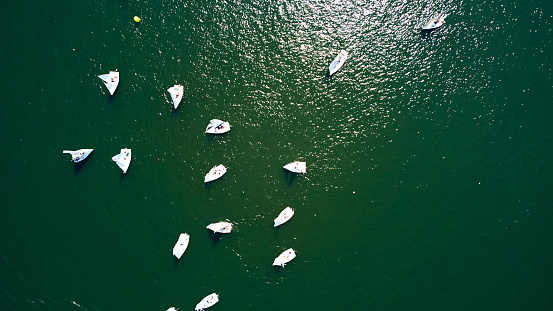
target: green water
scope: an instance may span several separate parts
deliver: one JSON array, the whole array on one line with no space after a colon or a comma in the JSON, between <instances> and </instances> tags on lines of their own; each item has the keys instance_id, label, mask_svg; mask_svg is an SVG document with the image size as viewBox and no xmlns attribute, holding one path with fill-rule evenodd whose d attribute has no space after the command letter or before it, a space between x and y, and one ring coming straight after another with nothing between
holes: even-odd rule
<instances>
[{"instance_id":1,"label":"green water","mask_svg":"<svg viewBox=\"0 0 553 311\"><path fill-rule=\"evenodd\" d=\"M2 123L0 249L0 310L166 310L171 306L190 311L207 294L218 292L221 301L209 310L551 310L553 306L553 134L553 2L537 0L417 1L101 1L59 1L55 3L5 0L0 14ZM202 133L212 117L231 122L232 131L216 138ZM115 95L110 97L98 76L117 68L122 77ZM440 11L449 13L446 24L436 32L424 33L419 29L428 18ZM132 148L132 162L126 175L110 159L122 148ZM345 65L332 79L327 76L328 65L343 48L351 54ZM224 219L234 224L233 233L215 238L204 227ZM171 251L181 232L191 234L190 246L179 262ZM63 149L95 148L86 162L75 166ZM270 266L277 255L291 246L298 256L283 269ZM173 111L167 88L182 83L186 92L179 108ZM227 175L205 186L202 177L216 164L228 166ZM296 209L295 217L277 230L272 227L273 219L287 206ZM296 160L307 161L307 174L298 177L284 171L281 166ZM135 14L143 19L138 26L132 20Z\"/></svg>"}]
</instances>

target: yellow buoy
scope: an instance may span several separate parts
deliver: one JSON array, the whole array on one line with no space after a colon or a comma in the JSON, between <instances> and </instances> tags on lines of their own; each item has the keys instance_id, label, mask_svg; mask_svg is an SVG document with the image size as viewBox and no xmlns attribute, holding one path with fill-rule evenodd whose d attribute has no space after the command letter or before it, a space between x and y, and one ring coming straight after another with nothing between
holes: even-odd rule
<instances>
[{"instance_id":1,"label":"yellow buoy","mask_svg":"<svg viewBox=\"0 0 553 311\"><path fill-rule=\"evenodd\" d=\"M139 23L141 19L137 16L134 16L134 21L138 23Z\"/></svg>"}]
</instances>

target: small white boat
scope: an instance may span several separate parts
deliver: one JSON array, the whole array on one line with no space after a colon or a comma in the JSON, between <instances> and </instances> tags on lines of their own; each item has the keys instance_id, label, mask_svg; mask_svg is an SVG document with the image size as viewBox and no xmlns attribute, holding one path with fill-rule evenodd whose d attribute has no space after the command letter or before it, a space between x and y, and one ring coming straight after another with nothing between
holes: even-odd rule
<instances>
[{"instance_id":1,"label":"small white boat","mask_svg":"<svg viewBox=\"0 0 553 311\"><path fill-rule=\"evenodd\" d=\"M116 162L116 163L123 171L123 173L126 173L131 161L131 149L124 148L123 150L122 148L120 154L118 154L112 157L112 161Z\"/></svg>"},{"instance_id":2,"label":"small white boat","mask_svg":"<svg viewBox=\"0 0 553 311\"><path fill-rule=\"evenodd\" d=\"M179 308L172 307L166 310L169 311L177 311L178 309Z\"/></svg>"},{"instance_id":3,"label":"small white boat","mask_svg":"<svg viewBox=\"0 0 553 311\"><path fill-rule=\"evenodd\" d=\"M296 161L283 166L283 168L288 170L294 173L297 173L302 174L306 172L306 162L302 162Z\"/></svg>"},{"instance_id":4,"label":"small white boat","mask_svg":"<svg viewBox=\"0 0 553 311\"><path fill-rule=\"evenodd\" d=\"M294 214L294 210L289 207L286 207L279 215L278 217L274 219L274 227L280 226L286 222L291 219L291 218Z\"/></svg>"},{"instance_id":5,"label":"small white boat","mask_svg":"<svg viewBox=\"0 0 553 311\"><path fill-rule=\"evenodd\" d=\"M344 50L342 50L330 65L329 68L329 74L332 75L336 72L343 66L345 62L348 57L348 52Z\"/></svg>"},{"instance_id":6,"label":"small white boat","mask_svg":"<svg viewBox=\"0 0 553 311\"><path fill-rule=\"evenodd\" d=\"M215 233L230 233L232 229L232 224L228 222L219 222L217 223L213 223L207 226L206 228L211 230Z\"/></svg>"},{"instance_id":7,"label":"small white boat","mask_svg":"<svg viewBox=\"0 0 553 311\"><path fill-rule=\"evenodd\" d=\"M214 166L206 175L204 179L204 181L205 183L210 182L217 179L221 177L227 172L227 168L225 167L221 164L221 165Z\"/></svg>"},{"instance_id":8,"label":"small white boat","mask_svg":"<svg viewBox=\"0 0 553 311\"><path fill-rule=\"evenodd\" d=\"M184 91L183 90L183 86L181 85L174 85L174 86L168 89L168 91L171 95L172 100L174 107L174 109L177 109L182 99Z\"/></svg>"},{"instance_id":9,"label":"small white boat","mask_svg":"<svg viewBox=\"0 0 553 311\"><path fill-rule=\"evenodd\" d=\"M190 237L189 235L185 233L181 233L178 240L173 249L173 255L180 259L183 254L188 246Z\"/></svg>"},{"instance_id":10,"label":"small white boat","mask_svg":"<svg viewBox=\"0 0 553 311\"><path fill-rule=\"evenodd\" d=\"M282 253L274 260L273 265L274 266L280 266L284 267L286 263L287 263L296 257L295 251L291 248Z\"/></svg>"},{"instance_id":11,"label":"small white boat","mask_svg":"<svg viewBox=\"0 0 553 311\"><path fill-rule=\"evenodd\" d=\"M63 150L63 153L66 153L71 154L73 163L74 162L77 163L83 160L88 157L88 155L95 149L78 149L80 150L73 151L67 150Z\"/></svg>"},{"instance_id":12,"label":"small white boat","mask_svg":"<svg viewBox=\"0 0 553 311\"><path fill-rule=\"evenodd\" d=\"M227 122L222 121L217 119L212 119L206 128L206 129L205 133L214 134L221 134L230 131L230 124Z\"/></svg>"},{"instance_id":13,"label":"small white boat","mask_svg":"<svg viewBox=\"0 0 553 311\"><path fill-rule=\"evenodd\" d=\"M445 14L441 14L436 17L429 20L423 28L423 30L430 30L435 29L441 27L445 22L445 18L449 15Z\"/></svg>"},{"instance_id":14,"label":"small white boat","mask_svg":"<svg viewBox=\"0 0 553 311\"><path fill-rule=\"evenodd\" d=\"M99 75L98 77L102 80L107 88L111 95L113 95L118 86L119 82L119 72L117 71L111 71L107 74Z\"/></svg>"},{"instance_id":15,"label":"small white boat","mask_svg":"<svg viewBox=\"0 0 553 311\"><path fill-rule=\"evenodd\" d=\"M210 307L217 303L219 300L218 296L216 293L212 293L204 298L197 304L195 309L196 311L200 311Z\"/></svg>"}]
</instances>

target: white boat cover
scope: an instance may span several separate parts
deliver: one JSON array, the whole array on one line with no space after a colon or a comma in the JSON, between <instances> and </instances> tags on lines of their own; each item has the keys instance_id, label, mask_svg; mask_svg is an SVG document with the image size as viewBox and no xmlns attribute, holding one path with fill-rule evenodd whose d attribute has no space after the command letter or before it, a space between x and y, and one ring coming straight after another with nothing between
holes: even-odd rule
<instances>
[{"instance_id":1,"label":"white boat cover","mask_svg":"<svg viewBox=\"0 0 553 311\"><path fill-rule=\"evenodd\" d=\"M218 296L216 293L212 293L204 298L197 304L195 309L196 311L200 311L210 307L217 303L219 300Z\"/></svg>"},{"instance_id":2,"label":"white boat cover","mask_svg":"<svg viewBox=\"0 0 553 311\"><path fill-rule=\"evenodd\" d=\"M181 233L178 240L173 249L173 255L180 259L183 254L188 246L189 242L189 235L185 233Z\"/></svg>"},{"instance_id":3,"label":"white boat cover","mask_svg":"<svg viewBox=\"0 0 553 311\"><path fill-rule=\"evenodd\" d=\"M227 168L220 164L221 165L214 166L205 177L204 180L205 183L210 182L217 179L221 177L227 172Z\"/></svg>"},{"instance_id":4,"label":"white boat cover","mask_svg":"<svg viewBox=\"0 0 553 311\"><path fill-rule=\"evenodd\" d=\"M118 86L119 82L119 72L117 71L111 71L107 74L100 75L97 77L101 78L111 95L113 95Z\"/></svg>"},{"instance_id":5,"label":"white boat cover","mask_svg":"<svg viewBox=\"0 0 553 311\"><path fill-rule=\"evenodd\" d=\"M283 168L295 173L298 173L302 174L306 172L306 162L302 162L296 161L283 166Z\"/></svg>"},{"instance_id":6,"label":"white boat cover","mask_svg":"<svg viewBox=\"0 0 553 311\"><path fill-rule=\"evenodd\" d=\"M222 121L217 119L212 119L206 128L206 129L205 133L214 134L221 134L230 131L230 124L227 122Z\"/></svg>"},{"instance_id":7,"label":"white boat cover","mask_svg":"<svg viewBox=\"0 0 553 311\"><path fill-rule=\"evenodd\" d=\"M174 85L174 86L168 89L168 91L171 95L172 100L174 107L174 109L177 109L182 99L183 95L183 86L181 85Z\"/></svg>"},{"instance_id":8,"label":"white boat cover","mask_svg":"<svg viewBox=\"0 0 553 311\"><path fill-rule=\"evenodd\" d=\"M294 214L294 210L289 207L286 207L279 215L278 217L274 219L274 227L280 226L286 222L291 219L291 218Z\"/></svg>"},{"instance_id":9,"label":"white boat cover","mask_svg":"<svg viewBox=\"0 0 553 311\"><path fill-rule=\"evenodd\" d=\"M78 149L80 150L73 151L67 150L63 150L63 153L66 153L71 154L73 163L74 162L77 163L83 160L88 157L88 155L95 149Z\"/></svg>"},{"instance_id":10,"label":"white boat cover","mask_svg":"<svg viewBox=\"0 0 553 311\"><path fill-rule=\"evenodd\" d=\"M116 162L116 163L123 171L123 173L126 173L131 161L131 149L124 148L123 150L122 148L120 154L118 154L112 157L112 161Z\"/></svg>"},{"instance_id":11,"label":"white boat cover","mask_svg":"<svg viewBox=\"0 0 553 311\"><path fill-rule=\"evenodd\" d=\"M423 28L423 30L430 30L435 29L440 27L445 23L445 19L447 16L447 14L441 14L429 20Z\"/></svg>"},{"instance_id":12,"label":"white boat cover","mask_svg":"<svg viewBox=\"0 0 553 311\"><path fill-rule=\"evenodd\" d=\"M273 265L274 266L280 266L284 267L286 263L287 263L296 257L295 251L291 248L282 253L274 260Z\"/></svg>"},{"instance_id":13,"label":"white boat cover","mask_svg":"<svg viewBox=\"0 0 553 311\"><path fill-rule=\"evenodd\" d=\"M213 223L207 226L206 228L211 230L215 233L230 233L232 229L232 224L228 222L219 222L217 223Z\"/></svg>"},{"instance_id":14,"label":"white boat cover","mask_svg":"<svg viewBox=\"0 0 553 311\"><path fill-rule=\"evenodd\" d=\"M329 74L332 75L340 69L343 65L348 57L348 52L344 50L342 50L330 65L329 68Z\"/></svg>"}]
</instances>

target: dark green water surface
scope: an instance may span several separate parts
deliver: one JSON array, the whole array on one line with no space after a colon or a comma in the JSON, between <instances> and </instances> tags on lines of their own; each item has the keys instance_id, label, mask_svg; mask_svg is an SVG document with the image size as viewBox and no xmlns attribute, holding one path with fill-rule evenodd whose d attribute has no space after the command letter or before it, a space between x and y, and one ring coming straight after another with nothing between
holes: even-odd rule
<instances>
[{"instance_id":1,"label":"dark green water surface","mask_svg":"<svg viewBox=\"0 0 553 311\"><path fill-rule=\"evenodd\" d=\"M342 1L279 0L179 1L21 1L5 0L0 13L1 182L0 187L0 310L166 310L171 306L190 311L206 295L217 292L221 301L209 310L553 310L553 2L544 0ZM211 118L230 121L232 131L216 138L203 133ZM114 96L110 96L98 76L118 68L121 82ZM426 20L442 11L450 14L444 27L431 33L419 31ZM122 148L132 148L132 162L126 175L110 159ZM210 223L225 220L234 223L233 233L215 238L204 228ZM181 232L191 234L189 249L177 263L171 251ZM351 54L343 68L330 79L327 67L342 48ZM95 148L86 162L75 166L63 149ZM297 250L297 257L283 269L270 266L276 256L289 247ZM205 186L202 178L216 163L229 167L227 175ZM173 111L167 88L182 83L186 92L179 108ZM298 177L284 171L281 166L296 160L307 161L307 174ZM293 219L276 230L272 220L288 205L297 211ZM143 19L138 26L132 21L135 14Z\"/></svg>"}]
</instances>

